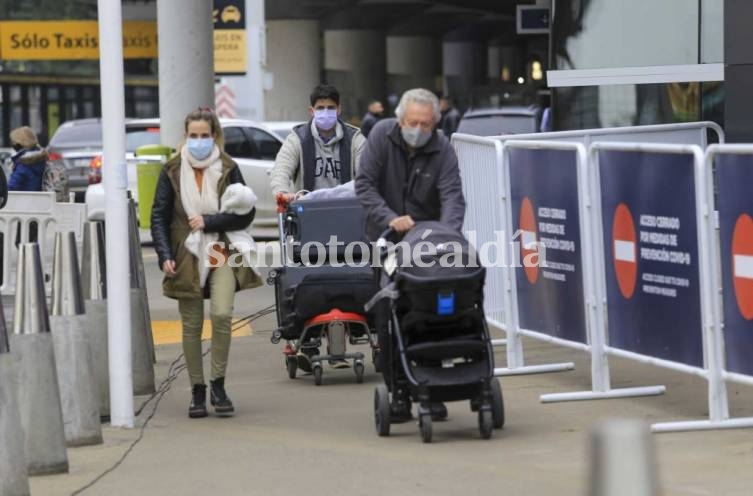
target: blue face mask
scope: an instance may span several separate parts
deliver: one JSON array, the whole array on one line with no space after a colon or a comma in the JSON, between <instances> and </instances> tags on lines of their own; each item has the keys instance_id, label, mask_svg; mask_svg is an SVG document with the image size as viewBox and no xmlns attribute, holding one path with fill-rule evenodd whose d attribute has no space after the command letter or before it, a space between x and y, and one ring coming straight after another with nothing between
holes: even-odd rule
<instances>
[{"instance_id":1,"label":"blue face mask","mask_svg":"<svg viewBox=\"0 0 753 496\"><path fill-rule=\"evenodd\" d=\"M336 125L338 116L336 109L323 109L319 110L314 110L314 117L315 125L320 129L324 131L328 131L332 129Z\"/></svg>"},{"instance_id":2,"label":"blue face mask","mask_svg":"<svg viewBox=\"0 0 753 496\"><path fill-rule=\"evenodd\" d=\"M215 144L213 138L188 138L186 144L188 151L195 159L200 161L206 159L212 152Z\"/></svg>"}]
</instances>

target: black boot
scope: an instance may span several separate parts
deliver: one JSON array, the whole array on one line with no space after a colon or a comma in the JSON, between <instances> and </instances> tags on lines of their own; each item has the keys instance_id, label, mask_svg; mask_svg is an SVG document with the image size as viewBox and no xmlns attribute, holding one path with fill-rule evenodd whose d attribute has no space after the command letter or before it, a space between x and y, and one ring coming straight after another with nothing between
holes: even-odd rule
<instances>
[{"instance_id":1,"label":"black boot","mask_svg":"<svg viewBox=\"0 0 753 496\"><path fill-rule=\"evenodd\" d=\"M189 418L200 418L207 417L208 414L206 406L206 384L194 384L192 390L192 399L189 408Z\"/></svg>"},{"instance_id":2,"label":"black boot","mask_svg":"<svg viewBox=\"0 0 753 496\"><path fill-rule=\"evenodd\" d=\"M215 413L219 416L232 416L234 413L234 407L230 399L227 395L224 386L224 376L211 381L210 398L211 405L215 407Z\"/></svg>"}]
</instances>

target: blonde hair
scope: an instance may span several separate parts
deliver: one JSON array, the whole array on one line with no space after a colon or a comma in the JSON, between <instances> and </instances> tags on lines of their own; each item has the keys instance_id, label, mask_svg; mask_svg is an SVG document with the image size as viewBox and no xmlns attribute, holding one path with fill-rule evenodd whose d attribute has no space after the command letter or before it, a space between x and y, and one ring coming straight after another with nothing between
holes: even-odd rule
<instances>
[{"instance_id":1,"label":"blonde hair","mask_svg":"<svg viewBox=\"0 0 753 496\"><path fill-rule=\"evenodd\" d=\"M215 112L210 107L199 107L188 114L184 121L184 131L187 135L189 123L196 121L204 121L209 124L213 139L220 150L224 152L224 136L220 122Z\"/></svg>"}]
</instances>

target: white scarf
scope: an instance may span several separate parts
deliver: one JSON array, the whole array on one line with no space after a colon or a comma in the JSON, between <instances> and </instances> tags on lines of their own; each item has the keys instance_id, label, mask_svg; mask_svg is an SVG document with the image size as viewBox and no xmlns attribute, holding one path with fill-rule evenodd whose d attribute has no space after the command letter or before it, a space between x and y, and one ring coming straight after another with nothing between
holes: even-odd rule
<instances>
[{"instance_id":1,"label":"white scarf","mask_svg":"<svg viewBox=\"0 0 753 496\"><path fill-rule=\"evenodd\" d=\"M218 183L222 175L222 165L219 148L215 145L210 155L202 161L198 161L190 154L185 146L181 150L180 188L182 205L189 219L194 216L215 214L219 212ZM217 242L218 238L217 233L206 233L201 230L190 232L185 241L185 248L198 259L199 280L202 288L203 288L209 273L209 264L207 258L207 246ZM194 169L200 169L204 170L201 193L197 185Z\"/></svg>"}]
</instances>

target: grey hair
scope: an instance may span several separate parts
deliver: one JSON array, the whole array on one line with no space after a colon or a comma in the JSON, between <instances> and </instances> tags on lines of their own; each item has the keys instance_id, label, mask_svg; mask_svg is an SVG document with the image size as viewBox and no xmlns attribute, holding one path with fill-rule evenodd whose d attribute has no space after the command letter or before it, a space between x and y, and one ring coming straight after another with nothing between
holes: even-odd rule
<instances>
[{"instance_id":1,"label":"grey hair","mask_svg":"<svg viewBox=\"0 0 753 496\"><path fill-rule=\"evenodd\" d=\"M435 123L438 123L441 119L441 115L439 101L436 95L432 92L426 89L420 88L416 88L404 92L395 111L396 116L400 121L404 117L406 108L409 103L414 103L424 105L431 105L433 109Z\"/></svg>"}]
</instances>

